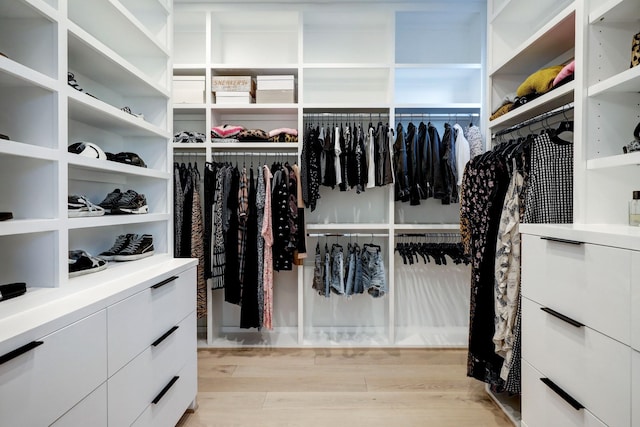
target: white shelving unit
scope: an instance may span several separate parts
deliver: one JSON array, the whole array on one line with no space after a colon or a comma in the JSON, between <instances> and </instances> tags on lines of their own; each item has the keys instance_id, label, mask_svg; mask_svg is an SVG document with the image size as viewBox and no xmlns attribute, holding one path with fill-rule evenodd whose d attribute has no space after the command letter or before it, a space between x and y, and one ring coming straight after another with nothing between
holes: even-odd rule
<instances>
[{"instance_id":1,"label":"white shelving unit","mask_svg":"<svg viewBox=\"0 0 640 427\"><path fill-rule=\"evenodd\" d=\"M623 154L622 147L633 139L633 132L640 119L640 69L629 68L632 36L640 31L639 18L640 6L636 0L581 0L557 2L548 0L533 3L521 0L494 0L489 2L489 18L488 38L489 96L487 109L494 110L506 94L513 92L528 75L543 67L566 62L573 57L576 62L575 80L489 123L492 133L568 103L573 103L574 139L574 225L528 224L522 228L527 234L588 243L634 251L638 250L638 229L628 225L627 204L638 182L639 153ZM540 395L549 391L543 386L539 387L529 368L523 383L522 426L546 425L544 419L562 420L565 425L586 425L591 422L587 411L576 412L557 403L554 393L544 398ZM535 330L538 337L550 333L531 311L523 314L523 325L529 321L529 330ZM523 269L541 259L536 255L527 260L526 245L523 249ZM555 355L549 354L558 371L566 367L558 362ZM547 368L541 365L533 367L542 370L537 376L548 375ZM595 358L596 345L585 354L587 358ZM586 394L594 393L595 388L578 386ZM631 312L637 312L637 298L631 302ZM575 391L577 385L569 382L562 386ZM528 292L538 292L538 283L533 283ZM578 272L594 263L590 262L574 269ZM567 290L563 287L552 292L558 296ZM558 413L545 413L549 407L558 408ZM563 279L568 286L573 286L575 281ZM637 384L633 383L631 389L637 391ZM602 312L603 317L614 314Z\"/></svg>"},{"instance_id":2,"label":"white shelving unit","mask_svg":"<svg viewBox=\"0 0 640 427\"><path fill-rule=\"evenodd\" d=\"M67 251L81 248L95 255L109 248L118 234L125 232L148 232L153 234L156 253L159 258L170 252L171 219L168 194L172 184L169 169L172 154L169 143L171 135L170 106L170 8L163 2L152 0L138 2L133 6L117 0L98 0L90 2L69 0L64 7L55 0L17 0L0 4L0 50L6 57L0 56L0 133L7 135L11 140L0 140L0 175L5 183L0 191L0 210L12 212L15 219L0 223L0 244L3 257L0 282L25 281L30 290L12 305L25 311L43 304L35 291L39 288L52 288L51 299L78 280L68 278ZM146 195L150 208L150 215L89 218L67 218L66 195L84 193L96 204L116 187L135 190ZM69 154L66 147L76 141L92 141L108 152L132 151L140 155L148 167L142 168ZM109 269L90 275L96 286L119 277L117 269ZM83 89L97 97L93 98L68 86L66 72L71 70ZM136 118L119 110L126 105L145 115L145 119ZM5 316L0 306L0 322Z\"/></svg>"},{"instance_id":3,"label":"white shelving unit","mask_svg":"<svg viewBox=\"0 0 640 427\"><path fill-rule=\"evenodd\" d=\"M203 153L207 160L215 158L217 152L288 152L292 156L299 155L305 121L318 117L344 118L370 114L372 122L382 118L395 128L396 123L431 119L441 132L445 121L461 117L466 123L471 112L477 125L483 112L484 70L485 1L461 0L444 3L375 1L365 4L328 5L312 1L276 2L253 2L248 3L181 1L176 5L174 75L204 76L204 104L179 104L174 106L174 131L197 131L207 134L205 143L172 144L178 160ZM393 186L369 189L358 195L322 187L318 205L314 212L306 211L308 257L303 266L275 275L274 332L243 331L237 328L239 309L222 302L221 291L210 292L207 339L200 342L200 346L465 346L467 339L469 270L465 267L437 268L432 264L420 269L402 265L402 260L394 251L397 233L457 233L459 205L443 206L430 199L418 207L393 202ZM315 244L349 243L349 236L316 237L320 234L356 234L359 243L373 242L382 246L390 291L386 298L374 299L366 295L348 299L319 297L311 288ZM211 77L218 75L261 75L294 74L296 91L295 104L217 105L211 94ZM299 144L211 143L209 128L226 123L268 130L282 126L299 129ZM446 301L432 317L415 314L429 311L439 301ZM242 19L236 19L242 9Z\"/></svg>"}]
</instances>

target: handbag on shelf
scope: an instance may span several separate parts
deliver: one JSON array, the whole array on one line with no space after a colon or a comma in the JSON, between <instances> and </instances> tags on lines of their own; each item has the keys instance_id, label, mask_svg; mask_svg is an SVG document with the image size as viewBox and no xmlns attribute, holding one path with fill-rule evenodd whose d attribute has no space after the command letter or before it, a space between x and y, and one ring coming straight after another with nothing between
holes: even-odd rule
<instances>
[{"instance_id":1,"label":"handbag on shelf","mask_svg":"<svg viewBox=\"0 0 640 427\"><path fill-rule=\"evenodd\" d=\"M630 69L638 65L640 65L640 33L638 33L633 36L632 42L631 57Z\"/></svg>"}]
</instances>

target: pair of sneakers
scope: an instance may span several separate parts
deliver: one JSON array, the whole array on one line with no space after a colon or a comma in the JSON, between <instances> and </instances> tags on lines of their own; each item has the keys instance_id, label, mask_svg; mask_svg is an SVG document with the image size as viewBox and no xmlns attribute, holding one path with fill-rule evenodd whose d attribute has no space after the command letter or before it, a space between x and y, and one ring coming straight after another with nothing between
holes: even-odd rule
<instances>
[{"instance_id":1,"label":"pair of sneakers","mask_svg":"<svg viewBox=\"0 0 640 427\"><path fill-rule=\"evenodd\" d=\"M153 255L154 253L153 236L149 234L122 234L117 237L115 242L110 249L99 254L98 257L106 261L130 261L142 259Z\"/></svg>"},{"instance_id":2,"label":"pair of sneakers","mask_svg":"<svg viewBox=\"0 0 640 427\"><path fill-rule=\"evenodd\" d=\"M109 193L101 203L99 203L99 206L104 209L106 213L113 214L145 214L149 212L145 194L140 194L131 189L122 193L120 189L116 188L113 192Z\"/></svg>"}]
</instances>

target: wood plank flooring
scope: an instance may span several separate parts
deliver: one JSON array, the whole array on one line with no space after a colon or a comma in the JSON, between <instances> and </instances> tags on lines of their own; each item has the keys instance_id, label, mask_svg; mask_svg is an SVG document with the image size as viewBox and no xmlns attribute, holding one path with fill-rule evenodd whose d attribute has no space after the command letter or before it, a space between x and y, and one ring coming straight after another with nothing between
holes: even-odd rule
<instances>
[{"instance_id":1,"label":"wood plank flooring","mask_svg":"<svg viewBox=\"0 0 640 427\"><path fill-rule=\"evenodd\" d=\"M466 350L450 349L205 349L198 352L199 374L198 409L193 413L187 413L179 423L178 427L269 427L273 426L332 427L467 427L512 426L506 417L486 394L482 383L466 377Z\"/></svg>"}]
</instances>

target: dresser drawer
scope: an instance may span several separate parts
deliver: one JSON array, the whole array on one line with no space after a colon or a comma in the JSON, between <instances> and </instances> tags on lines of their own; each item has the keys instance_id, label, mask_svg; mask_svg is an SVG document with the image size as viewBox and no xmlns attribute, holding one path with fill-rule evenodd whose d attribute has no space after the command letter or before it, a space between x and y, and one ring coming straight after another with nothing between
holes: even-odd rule
<instances>
[{"instance_id":1,"label":"dresser drawer","mask_svg":"<svg viewBox=\"0 0 640 427\"><path fill-rule=\"evenodd\" d=\"M166 332L158 338L165 338L155 346L150 346L108 380L109 426L116 427L131 425L167 384L196 353L196 317L194 311L178 324L178 328L166 336L174 328L168 328Z\"/></svg>"},{"instance_id":2,"label":"dresser drawer","mask_svg":"<svg viewBox=\"0 0 640 427\"><path fill-rule=\"evenodd\" d=\"M630 385L631 348L587 327L576 327L556 317L541 310L541 306L523 297L522 302L522 357L540 372L550 378L582 404L593 414L610 426L629 426L631 412L629 395Z\"/></svg>"},{"instance_id":3,"label":"dresser drawer","mask_svg":"<svg viewBox=\"0 0 640 427\"><path fill-rule=\"evenodd\" d=\"M103 427L107 427L107 386L105 381L99 388L95 390L55 422L51 427L76 427L80 426Z\"/></svg>"},{"instance_id":4,"label":"dresser drawer","mask_svg":"<svg viewBox=\"0 0 640 427\"><path fill-rule=\"evenodd\" d=\"M590 244L573 244L549 240L534 235L523 235L522 244L522 295L542 305L547 306L625 344L629 344L631 319L630 307L631 283L631 251Z\"/></svg>"},{"instance_id":5,"label":"dresser drawer","mask_svg":"<svg viewBox=\"0 0 640 427\"><path fill-rule=\"evenodd\" d=\"M522 360L522 411L522 425L528 427L548 427L552 426L565 427L608 427L586 409L576 409L562 397L540 379L547 378L529 364Z\"/></svg>"},{"instance_id":6,"label":"dresser drawer","mask_svg":"<svg viewBox=\"0 0 640 427\"><path fill-rule=\"evenodd\" d=\"M196 308L196 286L195 267L184 272L179 276L172 276L159 282L153 286L107 308L108 322L109 378L127 363L139 354L168 329L174 326Z\"/></svg>"},{"instance_id":7,"label":"dresser drawer","mask_svg":"<svg viewBox=\"0 0 640 427\"><path fill-rule=\"evenodd\" d=\"M194 354L190 361L183 367L181 371L168 382L154 400L157 403L151 403L133 425L133 427L174 427L180 419L190 404L195 399L197 392L197 358Z\"/></svg>"},{"instance_id":8,"label":"dresser drawer","mask_svg":"<svg viewBox=\"0 0 640 427\"><path fill-rule=\"evenodd\" d=\"M9 360L3 356L5 362L0 365L0 426L46 426L52 423L74 406L106 380L107 368L106 353L106 312L103 310L33 342L35 347Z\"/></svg>"}]
</instances>

